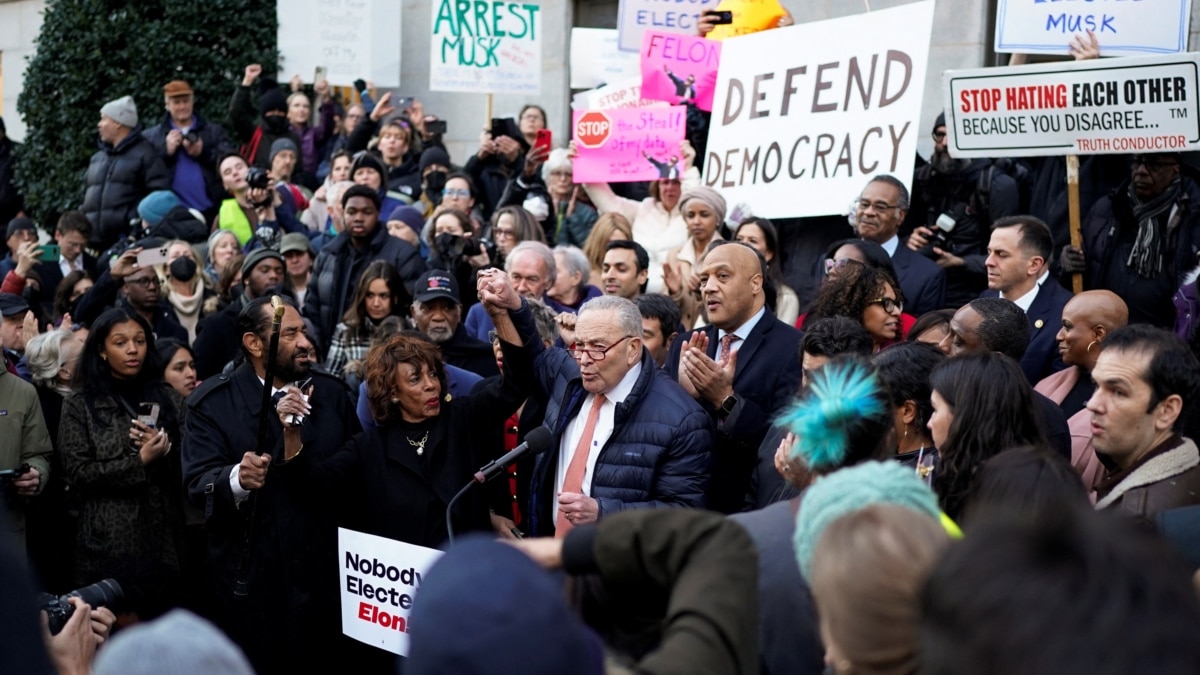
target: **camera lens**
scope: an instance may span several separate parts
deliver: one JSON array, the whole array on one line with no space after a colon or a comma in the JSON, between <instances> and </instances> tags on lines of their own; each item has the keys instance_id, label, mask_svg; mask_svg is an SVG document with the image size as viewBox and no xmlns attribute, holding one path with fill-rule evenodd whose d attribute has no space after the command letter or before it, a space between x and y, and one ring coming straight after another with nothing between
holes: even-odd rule
<instances>
[{"instance_id":1,"label":"camera lens","mask_svg":"<svg viewBox=\"0 0 1200 675\"><path fill-rule=\"evenodd\" d=\"M78 597L92 607L109 606L123 598L123 591L117 580L109 578L71 592L66 597Z\"/></svg>"}]
</instances>

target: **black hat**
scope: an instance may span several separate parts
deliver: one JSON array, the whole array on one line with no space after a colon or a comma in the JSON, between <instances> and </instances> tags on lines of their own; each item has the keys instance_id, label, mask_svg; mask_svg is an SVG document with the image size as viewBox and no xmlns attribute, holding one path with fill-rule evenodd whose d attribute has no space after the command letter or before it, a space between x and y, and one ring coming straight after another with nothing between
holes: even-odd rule
<instances>
[{"instance_id":1,"label":"black hat","mask_svg":"<svg viewBox=\"0 0 1200 675\"><path fill-rule=\"evenodd\" d=\"M29 217L20 216L13 219L8 223L6 233L6 239L10 238L19 231L26 230L36 232L36 225Z\"/></svg>"},{"instance_id":2,"label":"black hat","mask_svg":"<svg viewBox=\"0 0 1200 675\"><path fill-rule=\"evenodd\" d=\"M286 264L283 257L278 250L263 247L255 250L248 255L245 259L242 266L242 273L243 277L247 277L255 267L266 259L274 259L279 261L282 266Z\"/></svg>"},{"instance_id":3,"label":"black hat","mask_svg":"<svg viewBox=\"0 0 1200 675\"><path fill-rule=\"evenodd\" d=\"M935 120L933 127L932 132L935 133L939 127L943 127L946 126L946 122L945 113L941 111Z\"/></svg>"},{"instance_id":4,"label":"black hat","mask_svg":"<svg viewBox=\"0 0 1200 675\"><path fill-rule=\"evenodd\" d=\"M439 165L450 168L451 164L448 153L443 149L435 145L424 150L420 158L419 166L422 173L431 165Z\"/></svg>"},{"instance_id":5,"label":"black hat","mask_svg":"<svg viewBox=\"0 0 1200 675\"><path fill-rule=\"evenodd\" d=\"M0 293L0 314L4 317L9 317L24 314L30 310L30 306L21 296L10 293Z\"/></svg>"},{"instance_id":6,"label":"black hat","mask_svg":"<svg viewBox=\"0 0 1200 675\"><path fill-rule=\"evenodd\" d=\"M270 111L279 111L287 113L287 98L283 91L277 87L271 87L259 94L258 104L260 113L264 115Z\"/></svg>"},{"instance_id":7,"label":"black hat","mask_svg":"<svg viewBox=\"0 0 1200 675\"><path fill-rule=\"evenodd\" d=\"M457 282L450 272L435 269L425 272L416 282L414 290L414 300L424 303L440 298L448 299L457 304L461 304Z\"/></svg>"}]
</instances>

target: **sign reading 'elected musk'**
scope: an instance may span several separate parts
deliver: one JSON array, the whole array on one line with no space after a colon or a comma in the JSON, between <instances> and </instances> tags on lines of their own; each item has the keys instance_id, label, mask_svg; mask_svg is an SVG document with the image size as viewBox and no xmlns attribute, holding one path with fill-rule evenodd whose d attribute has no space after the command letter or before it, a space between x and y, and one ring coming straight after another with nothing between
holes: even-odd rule
<instances>
[{"instance_id":1,"label":"sign reading 'elected musk'","mask_svg":"<svg viewBox=\"0 0 1200 675\"><path fill-rule=\"evenodd\" d=\"M1076 154L1110 154L1194 151L1200 149L1200 106L1197 89L1200 78L1200 53L1052 63L1028 66L948 71L943 76L950 154L956 157L1041 156Z\"/></svg>"}]
</instances>

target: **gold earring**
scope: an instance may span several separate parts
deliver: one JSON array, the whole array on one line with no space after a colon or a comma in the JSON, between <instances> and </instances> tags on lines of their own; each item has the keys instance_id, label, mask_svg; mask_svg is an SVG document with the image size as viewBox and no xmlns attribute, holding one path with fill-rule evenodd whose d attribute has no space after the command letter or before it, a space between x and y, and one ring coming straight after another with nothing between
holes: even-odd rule
<instances>
[{"instance_id":1,"label":"gold earring","mask_svg":"<svg viewBox=\"0 0 1200 675\"><path fill-rule=\"evenodd\" d=\"M1092 340L1087 347L1087 353L1091 353L1094 346L1098 344L1100 342L1097 340Z\"/></svg>"}]
</instances>

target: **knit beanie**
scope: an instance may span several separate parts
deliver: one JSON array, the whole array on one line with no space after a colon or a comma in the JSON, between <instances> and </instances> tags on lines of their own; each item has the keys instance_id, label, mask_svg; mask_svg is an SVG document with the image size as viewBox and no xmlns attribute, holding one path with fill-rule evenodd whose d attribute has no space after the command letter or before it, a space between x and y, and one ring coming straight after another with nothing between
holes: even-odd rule
<instances>
[{"instance_id":1,"label":"knit beanie","mask_svg":"<svg viewBox=\"0 0 1200 675\"><path fill-rule=\"evenodd\" d=\"M404 223L419 234L424 226L425 222L421 211L409 205L402 205L394 209L387 217L387 222L395 221L399 221Z\"/></svg>"},{"instance_id":2,"label":"knit beanie","mask_svg":"<svg viewBox=\"0 0 1200 675\"><path fill-rule=\"evenodd\" d=\"M600 640L573 614L564 600L562 588L551 575L518 550L487 537L475 536L458 542L431 568L415 596L410 624L410 653L404 669L405 675L520 673L527 675L601 675L604 671L604 657Z\"/></svg>"},{"instance_id":3,"label":"knit beanie","mask_svg":"<svg viewBox=\"0 0 1200 675\"><path fill-rule=\"evenodd\" d=\"M443 149L435 145L424 150L420 158L419 166L422 173L430 166L435 165L440 165L449 168L451 164L448 153Z\"/></svg>"},{"instance_id":4,"label":"knit beanie","mask_svg":"<svg viewBox=\"0 0 1200 675\"><path fill-rule=\"evenodd\" d=\"M149 194L140 201L137 207L138 216L151 226L158 225L172 209L180 204L178 197L171 190L158 190Z\"/></svg>"},{"instance_id":5,"label":"knit beanie","mask_svg":"<svg viewBox=\"0 0 1200 675\"><path fill-rule=\"evenodd\" d=\"M258 105L260 113L264 115L270 111L278 111L286 113L287 107L286 96L282 90L277 87L270 87L260 94L258 100Z\"/></svg>"},{"instance_id":6,"label":"knit beanie","mask_svg":"<svg viewBox=\"0 0 1200 675\"><path fill-rule=\"evenodd\" d=\"M131 96L125 96L106 103L100 110L101 114L110 118L124 126L132 128L138 126L138 114L135 102Z\"/></svg>"},{"instance_id":7,"label":"knit beanie","mask_svg":"<svg viewBox=\"0 0 1200 675\"><path fill-rule=\"evenodd\" d=\"M935 120L933 127L932 132L936 133L937 129L946 125L945 112L940 112Z\"/></svg>"},{"instance_id":8,"label":"knit beanie","mask_svg":"<svg viewBox=\"0 0 1200 675\"><path fill-rule=\"evenodd\" d=\"M350 174L351 181L359 169L366 168L376 171L380 177L380 182L381 190L387 191L387 172L382 161L378 156L371 152L363 152L353 161Z\"/></svg>"},{"instance_id":9,"label":"knit beanie","mask_svg":"<svg viewBox=\"0 0 1200 675\"><path fill-rule=\"evenodd\" d=\"M277 250L263 247L255 250L246 256L242 266L242 274L243 278L247 277L256 266L265 260L270 259L278 260L281 264L285 264L284 258Z\"/></svg>"},{"instance_id":10,"label":"knit beanie","mask_svg":"<svg viewBox=\"0 0 1200 675\"><path fill-rule=\"evenodd\" d=\"M98 650L92 672L96 675L147 675L163 673L188 673L192 675L253 675L254 671L245 656L231 640L207 621L186 610L176 609L156 620L132 626L115 634L110 643Z\"/></svg>"},{"instance_id":11,"label":"knit beanie","mask_svg":"<svg viewBox=\"0 0 1200 675\"><path fill-rule=\"evenodd\" d=\"M714 189L702 185L688 188L682 192L679 204L679 209L681 213L685 210L688 202L694 200L699 201L707 206L715 212L718 224L725 222L727 208L726 201L723 196Z\"/></svg>"},{"instance_id":12,"label":"knit beanie","mask_svg":"<svg viewBox=\"0 0 1200 675\"><path fill-rule=\"evenodd\" d=\"M289 137L279 137L271 144L269 158L270 162L273 162L277 154L284 151L292 151L296 158L299 159L299 152L294 142Z\"/></svg>"},{"instance_id":13,"label":"knit beanie","mask_svg":"<svg viewBox=\"0 0 1200 675\"><path fill-rule=\"evenodd\" d=\"M940 521L941 515L935 494L916 476L915 471L896 462L884 462L872 461L839 470L820 478L805 491L797 517L794 538L794 549L800 569L806 580L810 579L812 558L816 546L825 529L840 517L874 504L882 503L905 507Z\"/></svg>"}]
</instances>

